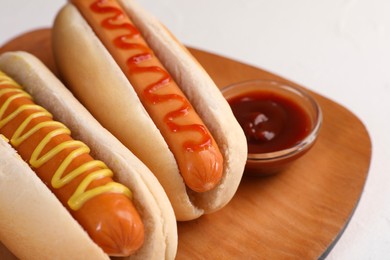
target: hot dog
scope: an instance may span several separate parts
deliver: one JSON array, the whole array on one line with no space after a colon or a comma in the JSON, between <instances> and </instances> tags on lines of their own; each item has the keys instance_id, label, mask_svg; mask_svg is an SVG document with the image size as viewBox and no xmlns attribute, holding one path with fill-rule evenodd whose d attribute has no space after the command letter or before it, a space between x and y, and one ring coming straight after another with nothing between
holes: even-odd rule
<instances>
[{"instance_id":1,"label":"hot dog","mask_svg":"<svg viewBox=\"0 0 390 260\"><path fill-rule=\"evenodd\" d=\"M48 184L52 191L69 210L74 217L85 229L91 238L106 252L112 255L129 255L135 252L142 245L144 238L143 224L138 213L130 199L131 191L126 187L112 180L112 173L102 161L95 160L89 155L90 150L84 143L74 140L70 135L70 130L60 122L54 121L51 114L44 108L35 104L29 94L18 84L0 70L0 133L10 140L11 144L18 152L22 159L28 162L43 182ZM111 232L120 234L116 241L112 239Z\"/></svg>"},{"instance_id":2,"label":"hot dog","mask_svg":"<svg viewBox=\"0 0 390 260\"><path fill-rule=\"evenodd\" d=\"M126 148L97 122L41 62L27 53L18 53L7 53L0 56L0 168L0 239L17 257L40 259L45 258L84 259L89 256L95 259L107 259L108 255L144 259L174 258L177 245L177 237L174 213L162 188L149 170Z\"/></svg>"},{"instance_id":3,"label":"hot dog","mask_svg":"<svg viewBox=\"0 0 390 260\"><path fill-rule=\"evenodd\" d=\"M74 0L63 8L57 16L53 28L53 49L56 62L63 79L75 95L97 119L147 165L157 177L168 195L178 220L189 220L220 209L230 201L236 191L242 175L247 153L245 138L227 103L211 79L189 53L161 24L132 1L98 0L79 1ZM89 84L83 82L94 82Z\"/></svg>"}]
</instances>

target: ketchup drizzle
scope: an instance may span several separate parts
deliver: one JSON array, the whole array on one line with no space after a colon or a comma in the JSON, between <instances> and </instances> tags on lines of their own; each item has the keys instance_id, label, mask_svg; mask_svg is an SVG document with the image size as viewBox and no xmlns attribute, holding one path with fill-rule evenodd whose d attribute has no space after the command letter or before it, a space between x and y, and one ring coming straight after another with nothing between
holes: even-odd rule
<instances>
[{"instance_id":1,"label":"ketchup drizzle","mask_svg":"<svg viewBox=\"0 0 390 260\"><path fill-rule=\"evenodd\" d=\"M191 131L195 131L199 133L201 137L200 141L189 140L183 143L184 148L189 151L197 151L206 149L211 146L212 140L210 135L204 125L196 124L184 125L180 125L174 122L176 118L185 116L191 108L189 101L183 96L175 94L156 94L157 91L172 82L172 78L164 68L157 66L138 66L153 58L153 51L147 46L143 44L131 43L131 39L133 39L141 36L139 31L130 23L123 21L124 15L123 11L117 7L105 5L109 1L105 0L96 0L89 8L94 12L104 14L112 13L112 15L102 21L101 26L108 30L126 29L129 32L117 37L112 41L117 48L125 50L138 50L141 52L128 58L126 62L129 74L154 73L161 75L159 79L146 87L143 92L144 98L153 104L161 103L173 100L179 101L182 105L177 109L172 111L164 116L164 122L172 132Z\"/></svg>"}]
</instances>

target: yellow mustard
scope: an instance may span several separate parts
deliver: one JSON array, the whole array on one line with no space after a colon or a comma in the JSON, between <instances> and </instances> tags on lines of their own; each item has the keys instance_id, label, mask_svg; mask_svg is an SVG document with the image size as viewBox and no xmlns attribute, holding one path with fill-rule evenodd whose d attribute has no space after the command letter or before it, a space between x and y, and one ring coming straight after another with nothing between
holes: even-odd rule
<instances>
[{"instance_id":1,"label":"yellow mustard","mask_svg":"<svg viewBox=\"0 0 390 260\"><path fill-rule=\"evenodd\" d=\"M35 111L20 124L10 140L12 146L16 148L24 141L44 127L53 127L54 129L47 134L41 141L34 150L29 161L30 165L34 168L38 168L50 160L56 155L67 148L74 148L75 150L68 154L52 177L51 184L54 189L59 189L70 182L81 174L92 169L99 168L91 172L84 178L68 201L69 207L74 210L80 209L85 202L98 195L105 193L121 193L131 198L132 196L131 192L128 188L121 184L116 182L110 182L105 185L86 190L89 184L95 180L105 177L112 177L113 173L102 161L94 160L83 164L64 176L63 175L67 167L79 156L90 153L90 149L85 144L80 141L74 140L67 141L59 144L44 154L42 152L46 145L56 136L62 134L66 134L70 135L70 131L66 126L59 122L55 121L48 121L39 123L26 132L25 129L33 119L44 116L53 118L51 114L41 106L34 104L28 104L20 106L6 117L3 118L5 112L8 108L12 101L18 98L26 98L33 99L30 95L22 89L22 87L0 70L0 98L6 94L11 94L2 105L0 103L0 129L17 116L25 111Z\"/></svg>"}]
</instances>

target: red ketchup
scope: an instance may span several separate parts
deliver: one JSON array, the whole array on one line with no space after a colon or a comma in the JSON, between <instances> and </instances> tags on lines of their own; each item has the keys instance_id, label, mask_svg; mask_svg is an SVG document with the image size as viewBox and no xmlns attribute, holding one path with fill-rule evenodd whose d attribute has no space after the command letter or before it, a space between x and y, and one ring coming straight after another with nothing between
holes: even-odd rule
<instances>
[{"instance_id":1,"label":"red ketchup","mask_svg":"<svg viewBox=\"0 0 390 260\"><path fill-rule=\"evenodd\" d=\"M235 96L228 99L230 105L236 118L243 129L247 138L248 146L248 150L249 154L274 152L288 148L293 146L303 139L309 134L311 127L311 121L308 115L302 107L293 100L271 91L255 91Z\"/></svg>"},{"instance_id":2,"label":"red ketchup","mask_svg":"<svg viewBox=\"0 0 390 260\"><path fill-rule=\"evenodd\" d=\"M125 17L121 8L115 6L107 5L106 1L102 0L96 0L90 7L93 12L98 13L107 14L107 16L100 25L107 30L122 30L123 34L113 40L114 46L124 51L133 50L137 50L137 53L129 56L126 63L128 71L124 71L127 76L130 76L145 73L155 73L157 79L142 90L142 95L148 103L156 104L166 102L171 102L176 99L180 104L178 108L171 111L164 118L164 122L172 132L181 132L190 131L197 132L202 138L198 141L190 140L183 143L183 147L189 151L201 151L207 149L211 146L212 140L211 136L208 131L203 125L197 124L190 124L180 125L175 122L177 118L185 117L192 108L188 100L182 95L168 93L164 94L158 93L160 89L164 88L169 90L171 84L173 80L167 71L163 68L159 66L150 66L143 64L153 59L154 55L153 51L144 43L136 42L141 35L137 28L128 20ZM131 83L133 82L131 77L128 77Z\"/></svg>"}]
</instances>

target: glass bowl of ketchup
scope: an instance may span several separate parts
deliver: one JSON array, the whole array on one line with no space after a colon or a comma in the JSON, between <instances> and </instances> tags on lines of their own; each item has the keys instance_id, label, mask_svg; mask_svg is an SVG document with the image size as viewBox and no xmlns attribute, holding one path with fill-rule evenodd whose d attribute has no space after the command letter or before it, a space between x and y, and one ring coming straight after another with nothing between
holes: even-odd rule
<instances>
[{"instance_id":1,"label":"glass bowl of ketchup","mask_svg":"<svg viewBox=\"0 0 390 260\"><path fill-rule=\"evenodd\" d=\"M245 174L252 175L269 175L277 173L284 169L304 154L312 147L316 140L322 123L322 113L318 104L315 99L303 90L285 83L269 80L250 80L223 87L221 91L228 102L235 116L245 133L248 145L248 155L245 170Z\"/></svg>"}]
</instances>

